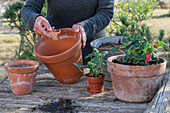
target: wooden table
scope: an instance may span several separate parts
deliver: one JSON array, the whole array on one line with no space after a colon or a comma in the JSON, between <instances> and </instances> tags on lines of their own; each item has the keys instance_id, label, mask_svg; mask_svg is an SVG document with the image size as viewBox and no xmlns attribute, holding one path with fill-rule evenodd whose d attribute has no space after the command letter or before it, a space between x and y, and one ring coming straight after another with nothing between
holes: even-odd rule
<instances>
[{"instance_id":1,"label":"wooden table","mask_svg":"<svg viewBox=\"0 0 170 113\"><path fill-rule=\"evenodd\" d=\"M44 109L48 107L53 108L55 107L57 111L56 110L57 113L64 112L99 112L104 113L108 112L115 113L143 113L143 112L147 113L151 112L155 113L159 113L170 112L170 105L169 107L170 99L170 79L169 81L170 72L165 72L164 77L163 83L157 94L155 96L153 100L149 103L127 103L117 100L114 94L111 81L110 81L108 77L105 81L105 90L103 93L93 94L87 92L86 87L86 81L85 77L83 77L76 83L68 85L69 84L62 84L57 81L48 70L43 69L41 68L38 75L37 76L36 83L34 87L33 93L29 95L14 95L11 90L10 88L9 81L7 80L2 84L0 84L0 112L23 112L50 112Z\"/></svg>"}]
</instances>

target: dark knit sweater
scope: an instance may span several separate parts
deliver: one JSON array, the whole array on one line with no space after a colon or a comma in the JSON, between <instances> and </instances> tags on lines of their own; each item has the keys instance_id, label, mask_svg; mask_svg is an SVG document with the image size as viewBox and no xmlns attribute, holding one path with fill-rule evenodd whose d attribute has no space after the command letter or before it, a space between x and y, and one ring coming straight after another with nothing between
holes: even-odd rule
<instances>
[{"instance_id":1,"label":"dark knit sweater","mask_svg":"<svg viewBox=\"0 0 170 113\"><path fill-rule=\"evenodd\" d=\"M109 23L112 18L113 14L113 8L114 0L47 0L48 2L47 14L46 17L49 22L51 26L55 26L56 29L68 27L72 27L73 24L77 24L81 25L84 29L87 37L99 37L104 36L106 35L104 29ZM24 22L26 26L29 30L33 31L34 22L36 17L41 14L41 12L44 2L44 0L27 0L25 5L22 10L22 17Z\"/></svg>"}]
</instances>

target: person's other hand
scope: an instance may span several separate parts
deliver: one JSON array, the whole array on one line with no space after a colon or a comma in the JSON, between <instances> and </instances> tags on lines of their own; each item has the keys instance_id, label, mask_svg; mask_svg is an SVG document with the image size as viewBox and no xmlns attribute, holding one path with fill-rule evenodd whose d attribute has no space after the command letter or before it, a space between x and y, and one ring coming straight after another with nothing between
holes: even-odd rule
<instances>
[{"instance_id":1,"label":"person's other hand","mask_svg":"<svg viewBox=\"0 0 170 113\"><path fill-rule=\"evenodd\" d=\"M45 31L45 27L48 31L51 31L55 28L52 28L48 21L49 20L47 20L42 16L38 16L35 21L34 28L33 29L36 34L42 35L46 37L51 38L51 35Z\"/></svg>"},{"instance_id":2,"label":"person's other hand","mask_svg":"<svg viewBox=\"0 0 170 113\"><path fill-rule=\"evenodd\" d=\"M81 38L83 46L82 47L84 48L86 44L86 40L87 40L86 34L84 30L80 25L76 24L75 23L72 27L76 32L80 32L81 36Z\"/></svg>"}]
</instances>

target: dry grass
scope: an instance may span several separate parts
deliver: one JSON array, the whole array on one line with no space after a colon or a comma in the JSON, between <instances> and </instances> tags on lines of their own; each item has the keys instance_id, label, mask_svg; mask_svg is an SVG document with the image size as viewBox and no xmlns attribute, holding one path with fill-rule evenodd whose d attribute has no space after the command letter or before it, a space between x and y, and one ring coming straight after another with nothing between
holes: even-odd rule
<instances>
[{"instance_id":1,"label":"dry grass","mask_svg":"<svg viewBox=\"0 0 170 113\"><path fill-rule=\"evenodd\" d=\"M152 18L151 19L147 19L141 22L147 24L149 27L150 25L151 31L153 36L158 36L159 32L160 29L164 29L165 31L165 38L168 38L170 35L170 14L168 9L158 9L154 11L154 14Z\"/></svg>"},{"instance_id":2,"label":"dry grass","mask_svg":"<svg viewBox=\"0 0 170 113\"><path fill-rule=\"evenodd\" d=\"M15 54L15 51L19 45L20 38L19 35L15 34L16 35L12 34L1 34L0 37L0 65L2 65L5 63L3 62L9 61L9 60L14 58Z\"/></svg>"}]
</instances>

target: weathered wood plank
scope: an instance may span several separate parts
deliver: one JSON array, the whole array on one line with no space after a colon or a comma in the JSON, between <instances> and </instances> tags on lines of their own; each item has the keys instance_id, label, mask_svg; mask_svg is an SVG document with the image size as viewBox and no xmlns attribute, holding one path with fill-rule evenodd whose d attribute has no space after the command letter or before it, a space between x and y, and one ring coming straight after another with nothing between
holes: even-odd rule
<instances>
[{"instance_id":1,"label":"weathered wood plank","mask_svg":"<svg viewBox=\"0 0 170 113\"><path fill-rule=\"evenodd\" d=\"M170 113L170 72L167 72L164 77L165 77L163 83L162 87L161 87L155 96L145 112L146 113Z\"/></svg>"},{"instance_id":2,"label":"weathered wood plank","mask_svg":"<svg viewBox=\"0 0 170 113\"><path fill-rule=\"evenodd\" d=\"M31 103L31 101L33 105L35 101L42 100L43 103L43 100L46 101L46 99L54 99L54 100L58 98L63 98L80 101L80 102L87 103L87 105L91 103L93 104L93 103L99 106L105 106L103 105L110 106L114 106L114 108L118 108L139 109L146 109L147 105L148 104L139 104L127 103L119 102L114 95L113 91L112 90L108 90L102 93L96 94L90 94L85 90L80 88L76 88L69 90L68 88L67 90L62 88L53 88L58 90L49 91L52 89L46 91L50 93L39 93L39 91L36 92L30 95L28 95L20 96L9 93L10 94L4 93L0 93L2 94L0 100L0 101L8 103L8 102L12 102L23 103L23 105L25 100L25 104ZM43 97L39 95L44 95ZM82 90L82 94L81 91L81 89ZM12 98L7 98L10 97ZM39 90L41 90L40 88ZM106 103L103 103L104 102Z\"/></svg>"},{"instance_id":3,"label":"weathered wood plank","mask_svg":"<svg viewBox=\"0 0 170 113\"><path fill-rule=\"evenodd\" d=\"M86 80L84 76L77 82L73 84L62 84L57 81L52 75L52 74L45 70L46 71L39 71L39 75L37 75L36 82L35 86L34 87L33 93L29 95L14 95L11 90L8 79L2 84L0 86L0 112L33 112L44 112L39 110L34 110L34 106L35 108L39 105L43 105L47 103L56 102L61 98L65 99L69 99L74 102L73 105L75 104L75 106L79 106L80 107L76 110L78 111L85 112L99 112L126 113L143 113L147 108L149 103L137 103L139 104L132 103L128 103L122 102L117 100L114 94L111 81L106 80L105 83L105 90L103 93L95 94L88 93L86 87ZM19 108L17 107L20 106Z\"/></svg>"},{"instance_id":4,"label":"weathered wood plank","mask_svg":"<svg viewBox=\"0 0 170 113\"><path fill-rule=\"evenodd\" d=\"M1 84L8 78L7 74L3 76L0 80L0 84Z\"/></svg>"},{"instance_id":5,"label":"weathered wood plank","mask_svg":"<svg viewBox=\"0 0 170 113\"><path fill-rule=\"evenodd\" d=\"M126 110L120 109L114 109L102 107L89 107L83 106L83 108L78 108L76 111L72 112L74 111L70 112L67 113L71 113L75 113L73 112L78 113L80 112L81 113L143 113L143 110L139 110L127 109ZM21 108L12 112L13 113L26 113L31 112L40 113L44 113L44 111L38 110L32 110L35 108ZM59 113L61 112L56 112Z\"/></svg>"}]
</instances>

